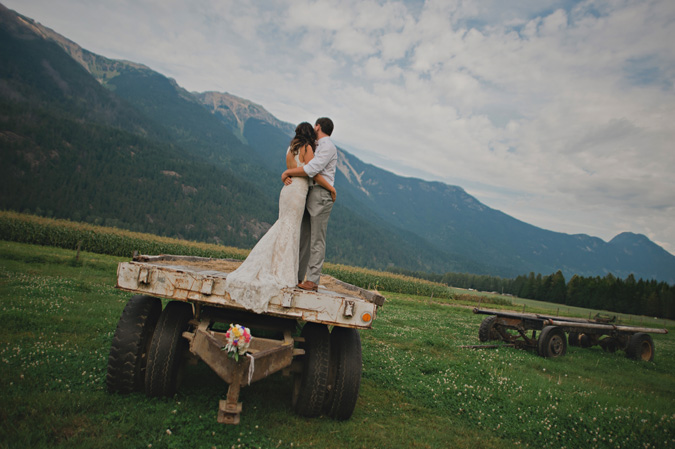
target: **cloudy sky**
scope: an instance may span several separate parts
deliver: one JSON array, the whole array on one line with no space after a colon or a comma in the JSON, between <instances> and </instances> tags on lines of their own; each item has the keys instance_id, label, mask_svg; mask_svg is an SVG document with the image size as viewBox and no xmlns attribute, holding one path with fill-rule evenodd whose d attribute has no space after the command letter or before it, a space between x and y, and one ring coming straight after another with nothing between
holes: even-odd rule
<instances>
[{"instance_id":1,"label":"cloudy sky","mask_svg":"<svg viewBox=\"0 0 675 449\"><path fill-rule=\"evenodd\" d=\"M334 140L363 160L400 174L461 186L484 203L534 225L569 234L585 233L608 240L624 230L643 234L675 254L675 1L587 0L378 1L236 0L0 0L4 5L59 32L89 50L107 57L142 63L170 77L190 91L225 91L261 104L281 120L295 123L326 115L335 120Z\"/></svg>"}]
</instances>

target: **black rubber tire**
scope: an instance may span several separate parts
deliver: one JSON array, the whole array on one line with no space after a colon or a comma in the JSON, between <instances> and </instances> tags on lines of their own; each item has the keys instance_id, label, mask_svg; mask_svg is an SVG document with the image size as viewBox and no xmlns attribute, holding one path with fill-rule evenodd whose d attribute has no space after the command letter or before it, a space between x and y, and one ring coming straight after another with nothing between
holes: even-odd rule
<instances>
[{"instance_id":1,"label":"black rubber tire","mask_svg":"<svg viewBox=\"0 0 675 449\"><path fill-rule=\"evenodd\" d=\"M587 335L583 333L579 335L579 346L583 348L589 348L593 346L593 342L591 338Z\"/></svg>"},{"instance_id":2,"label":"black rubber tire","mask_svg":"<svg viewBox=\"0 0 675 449\"><path fill-rule=\"evenodd\" d=\"M634 360L649 361L653 361L654 357L655 349L652 337L646 333L636 333L630 337L626 350L626 356Z\"/></svg>"},{"instance_id":3,"label":"black rubber tire","mask_svg":"<svg viewBox=\"0 0 675 449\"><path fill-rule=\"evenodd\" d=\"M556 326L545 326L541 332L538 341L538 352L540 356L548 358L557 358L565 355L567 350L567 339L563 330Z\"/></svg>"},{"instance_id":4,"label":"black rubber tire","mask_svg":"<svg viewBox=\"0 0 675 449\"><path fill-rule=\"evenodd\" d=\"M177 391L180 381L180 376L185 354L188 349L188 342L181 334L189 329L189 322L193 316L192 304L178 301L173 301L168 303L161 314L149 349L145 380L145 390L147 395L153 397L172 397Z\"/></svg>"},{"instance_id":5,"label":"black rubber tire","mask_svg":"<svg viewBox=\"0 0 675 449\"><path fill-rule=\"evenodd\" d=\"M608 337L603 339L598 342L603 350L604 351L610 353L615 353L618 348L618 344L616 340L613 338Z\"/></svg>"},{"instance_id":6,"label":"black rubber tire","mask_svg":"<svg viewBox=\"0 0 675 449\"><path fill-rule=\"evenodd\" d=\"M296 375L293 396L293 405L296 413L305 417L315 417L320 415L326 394L330 359L330 334L326 325L309 322L303 327L301 335L305 340L300 346L306 351L302 358L302 372Z\"/></svg>"},{"instance_id":7,"label":"black rubber tire","mask_svg":"<svg viewBox=\"0 0 675 449\"><path fill-rule=\"evenodd\" d=\"M339 327L334 327L330 339L331 344L330 349L329 383L325 403L324 410L327 416L340 421L349 419L352 415L355 408L359 393L362 370L362 355L360 335L356 329Z\"/></svg>"},{"instance_id":8,"label":"black rubber tire","mask_svg":"<svg viewBox=\"0 0 675 449\"><path fill-rule=\"evenodd\" d=\"M493 315L485 318L481 323L479 330L479 340L482 342L492 341L496 340L500 340L500 335L495 329L495 323L497 316Z\"/></svg>"},{"instance_id":9,"label":"black rubber tire","mask_svg":"<svg viewBox=\"0 0 675 449\"><path fill-rule=\"evenodd\" d=\"M577 332L570 332L568 335L568 345L577 347L581 345L579 341L580 334Z\"/></svg>"},{"instance_id":10,"label":"black rubber tire","mask_svg":"<svg viewBox=\"0 0 675 449\"><path fill-rule=\"evenodd\" d=\"M142 390L144 385L148 349L157 323L162 310L161 299L137 294L129 299L117 324L110 349L107 368L106 383L109 392L122 393L124 394Z\"/></svg>"}]
</instances>

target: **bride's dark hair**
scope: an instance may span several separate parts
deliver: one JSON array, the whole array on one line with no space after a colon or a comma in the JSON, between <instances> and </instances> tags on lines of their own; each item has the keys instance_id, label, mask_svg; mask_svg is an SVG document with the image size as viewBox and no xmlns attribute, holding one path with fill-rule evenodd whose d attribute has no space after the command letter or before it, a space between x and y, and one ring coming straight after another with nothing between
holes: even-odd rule
<instances>
[{"instance_id":1,"label":"bride's dark hair","mask_svg":"<svg viewBox=\"0 0 675 449\"><path fill-rule=\"evenodd\" d=\"M316 148L316 133L313 126L307 122L302 122L296 127L295 131L295 135L290 144L290 151L296 156L299 152L300 148L304 147L304 146L309 144L312 148L313 152Z\"/></svg>"}]
</instances>

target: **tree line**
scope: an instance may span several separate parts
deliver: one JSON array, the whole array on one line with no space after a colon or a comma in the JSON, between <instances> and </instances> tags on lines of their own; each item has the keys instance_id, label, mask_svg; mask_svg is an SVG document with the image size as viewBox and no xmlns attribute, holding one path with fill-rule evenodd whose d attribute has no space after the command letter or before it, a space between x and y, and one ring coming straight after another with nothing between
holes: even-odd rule
<instances>
[{"instance_id":1,"label":"tree line","mask_svg":"<svg viewBox=\"0 0 675 449\"><path fill-rule=\"evenodd\" d=\"M555 303L563 305L605 310L620 313L643 315L669 319L675 319L675 286L653 280L636 279L632 274L625 279L618 278L610 273L604 276L588 277L573 275L568 282L560 270L550 275L535 274L534 272L511 279L485 275L478 275L466 273L447 273L443 274L418 272L397 268L390 268L389 271L442 283L453 287L508 294L524 298Z\"/></svg>"}]
</instances>

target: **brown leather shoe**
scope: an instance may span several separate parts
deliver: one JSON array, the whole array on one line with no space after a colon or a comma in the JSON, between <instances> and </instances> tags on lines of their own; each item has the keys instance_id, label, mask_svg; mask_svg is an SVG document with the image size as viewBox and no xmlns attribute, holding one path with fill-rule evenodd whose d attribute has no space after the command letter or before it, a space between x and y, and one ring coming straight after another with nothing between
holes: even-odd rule
<instances>
[{"instance_id":1,"label":"brown leather shoe","mask_svg":"<svg viewBox=\"0 0 675 449\"><path fill-rule=\"evenodd\" d=\"M314 291L318 291L318 285L311 281L306 281L298 284L298 287L304 290Z\"/></svg>"}]
</instances>

